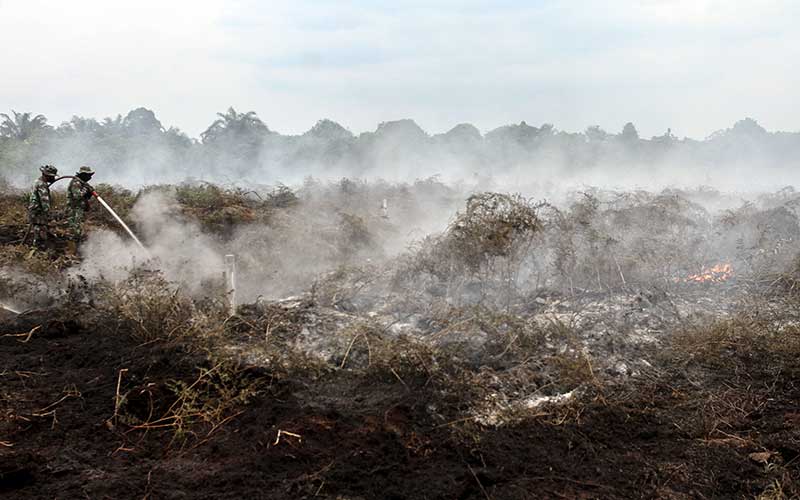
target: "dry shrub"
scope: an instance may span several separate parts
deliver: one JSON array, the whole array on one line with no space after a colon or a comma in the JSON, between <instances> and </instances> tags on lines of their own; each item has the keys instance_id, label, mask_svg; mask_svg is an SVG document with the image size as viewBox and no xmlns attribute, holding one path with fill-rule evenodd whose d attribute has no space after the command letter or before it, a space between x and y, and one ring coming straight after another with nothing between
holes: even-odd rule
<instances>
[{"instance_id":1,"label":"dry shrub","mask_svg":"<svg viewBox=\"0 0 800 500\"><path fill-rule=\"evenodd\" d=\"M534 361L542 365L554 364L549 360L563 357L565 366L571 362L586 368L587 377L578 377L580 383L591 379L588 373L592 368L586 365L588 359L580 350L583 345L573 326L560 321L554 320L543 326L530 319L483 306L457 307L443 303L438 303L427 316L423 316L419 322L432 332L426 337L427 341L440 341L450 336L456 341L461 338L468 342L473 333L484 333L486 340L481 346L480 367L508 368Z\"/></svg>"},{"instance_id":2,"label":"dry shrub","mask_svg":"<svg viewBox=\"0 0 800 500\"><path fill-rule=\"evenodd\" d=\"M793 321L789 322L773 321L755 314L751 316L741 314L731 319L722 320L705 327L691 327L673 335L670 345L671 353L686 364L695 364L705 368L713 369L719 375L724 376L728 374L751 377L790 377L800 375L800 325Z\"/></svg>"},{"instance_id":3,"label":"dry shrub","mask_svg":"<svg viewBox=\"0 0 800 500\"><path fill-rule=\"evenodd\" d=\"M226 320L224 326L224 343L230 344L231 340L240 345L246 346L244 358L250 363L264 367L276 378L301 376L313 379L331 371L333 367L320 357L297 347L297 341L307 324L314 319L313 301L305 299L297 302L285 303L272 303L258 300L256 303L243 305L237 310L237 315Z\"/></svg>"},{"instance_id":4,"label":"dry shrub","mask_svg":"<svg viewBox=\"0 0 800 500\"><path fill-rule=\"evenodd\" d=\"M193 438L200 443L208 439L223 426L241 413L240 408L252 401L261 388L262 380L252 377L238 366L227 361L220 361L209 368L199 367L197 376L193 378L148 381L119 394L116 400L114 413L107 424L114 431L120 424L126 428L125 439L135 438L134 431L151 431L168 430L173 434L169 446L176 444L185 445Z\"/></svg>"},{"instance_id":5,"label":"dry shrub","mask_svg":"<svg viewBox=\"0 0 800 500\"><path fill-rule=\"evenodd\" d=\"M466 307L459 307L438 301L431 309L430 313L422 317L421 322L431 331L426 340L436 342L450 353L471 361L478 366L501 367L513 366L544 355L547 332L526 318L481 305Z\"/></svg>"},{"instance_id":6,"label":"dry shrub","mask_svg":"<svg viewBox=\"0 0 800 500\"><path fill-rule=\"evenodd\" d=\"M279 185L270 192L263 196L258 192L236 187L229 187L203 182L198 183L185 183L174 186L169 185L155 186L147 189L143 192L154 189L163 190L172 190L175 194L176 201L187 211L209 211L225 207L239 206L254 209L261 209L273 207L287 207L292 205L298 200L292 190L284 185Z\"/></svg>"},{"instance_id":7,"label":"dry shrub","mask_svg":"<svg viewBox=\"0 0 800 500\"><path fill-rule=\"evenodd\" d=\"M370 336L369 353L369 363L363 372L369 378L375 377L389 381L395 380L409 388L426 388L436 392L436 398L458 404L462 404L470 400L477 389L472 383L474 373L469 366L446 350L440 349L430 344L406 337L391 339L384 336Z\"/></svg>"},{"instance_id":8,"label":"dry shrub","mask_svg":"<svg viewBox=\"0 0 800 500\"><path fill-rule=\"evenodd\" d=\"M667 193L656 195L644 192L604 193L596 191L584 192L564 211L549 207L548 216L543 220L545 229L541 243L537 241L537 246L545 255L549 255L558 280L555 284L562 289L594 289L601 290L635 284L669 283L673 276L685 269L695 269L700 263L697 257L709 254L708 238L710 230L709 216L701 207L675 194Z\"/></svg>"},{"instance_id":9,"label":"dry shrub","mask_svg":"<svg viewBox=\"0 0 800 500\"><path fill-rule=\"evenodd\" d=\"M394 286L413 295L421 289L436 294L451 297L463 296L476 303L490 297L508 302L514 293L523 259L529 254L534 236L540 227L536 206L521 196L494 193L479 193L468 198L466 211L457 215L444 234L426 238L417 244L416 248L401 260L393 281Z\"/></svg>"},{"instance_id":10,"label":"dry shrub","mask_svg":"<svg viewBox=\"0 0 800 500\"><path fill-rule=\"evenodd\" d=\"M562 354L556 355L549 358L547 362L554 367L555 371L554 377L559 387L569 390L586 383L593 383L597 381L588 355L579 350L568 350Z\"/></svg>"},{"instance_id":11,"label":"dry shrub","mask_svg":"<svg viewBox=\"0 0 800 500\"><path fill-rule=\"evenodd\" d=\"M765 272L758 276L758 280L762 285L766 285L766 291L778 296L789 298L796 301L800 298L800 254L796 254L789 265L779 272Z\"/></svg>"},{"instance_id":12,"label":"dry shrub","mask_svg":"<svg viewBox=\"0 0 800 500\"><path fill-rule=\"evenodd\" d=\"M498 193L481 193L470 196L467 202L466 211L458 215L448 229L443 250L451 252L452 257L474 272L479 270L495 257L512 257L519 248L530 242L530 238L540 227L535 207L527 200L518 195L510 195Z\"/></svg>"},{"instance_id":13,"label":"dry shrub","mask_svg":"<svg viewBox=\"0 0 800 500\"><path fill-rule=\"evenodd\" d=\"M361 297L380 277L380 270L373 266L356 267L352 266L340 266L335 270L320 277L312 286L311 290L312 300L322 307L331 307L346 310L355 310L362 302L371 301L372 297Z\"/></svg>"},{"instance_id":14,"label":"dry shrub","mask_svg":"<svg viewBox=\"0 0 800 500\"><path fill-rule=\"evenodd\" d=\"M746 203L736 210L728 210L716 220L715 229L717 235L717 244L729 248L741 268L756 276L780 272L791 266L796 254L796 242L800 237L800 223L796 214L796 207L784 205L764 210L760 210L751 203Z\"/></svg>"},{"instance_id":15,"label":"dry shrub","mask_svg":"<svg viewBox=\"0 0 800 500\"><path fill-rule=\"evenodd\" d=\"M27 210L28 194L16 190L8 189L4 189L0 187L0 224L5 225L23 225L27 224Z\"/></svg>"},{"instance_id":16,"label":"dry shrub","mask_svg":"<svg viewBox=\"0 0 800 500\"><path fill-rule=\"evenodd\" d=\"M226 326L227 331L243 333L261 333L269 342L278 339L285 341L293 339L301 332L305 320L306 304L296 307L284 307L280 304L257 302L253 304L246 304L239 307L238 314L227 321Z\"/></svg>"},{"instance_id":17,"label":"dry shrub","mask_svg":"<svg viewBox=\"0 0 800 500\"><path fill-rule=\"evenodd\" d=\"M545 337L549 345L556 346L556 350L543 357L544 370L551 383L561 391L567 391L583 385L591 385L597 388L601 387L602 383L593 369L592 359L585 351L584 345L575 329L574 325L553 319L543 328Z\"/></svg>"},{"instance_id":18,"label":"dry shrub","mask_svg":"<svg viewBox=\"0 0 800 500\"><path fill-rule=\"evenodd\" d=\"M378 245L363 218L349 213L339 213L340 221L336 233L336 245L339 255L339 259L344 262L349 262L356 258L364 251L377 251Z\"/></svg>"},{"instance_id":19,"label":"dry shrub","mask_svg":"<svg viewBox=\"0 0 800 500\"><path fill-rule=\"evenodd\" d=\"M780 478L772 481L756 498L756 500L792 500L800 498L800 493L790 470L781 470ZM769 466L774 468L774 465Z\"/></svg>"},{"instance_id":20,"label":"dry shrub","mask_svg":"<svg viewBox=\"0 0 800 500\"><path fill-rule=\"evenodd\" d=\"M258 220L262 202L241 189L228 189L212 184L202 183L204 184L183 184L175 187L175 197L183 214L198 221L206 230L217 233L229 233L236 224L249 223Z\"/></svg>"},{"instance_id":21,"label":"dry shrub","mask_svg":"<svg viewBox=\"0 0 800 500\"><path fill-rule=\"evenodd\" d=\"M130 190L119 186L115 186L108 184L98 184L93 186L95 190L114 210L120 217L126 220L130 211L133 207L138 198L139 194L135 194ZM95 203L95 205L89 213L90 220L107 226L112 225L116 226L117 222L107 211Z\"/></svg>"},{"instance_id":22,"label":"dry shrub","mask_svg":"<svg viewBox=\"0 0 800 500\"><path fill-rule=\"evenodd\" d=\"M117 327L126 331L142 342L180 338L192 335L198 336L207 335L219 330L224 316L222 304L209 304L201 310L192 299L182 293L180 287L166 281L160 273L138 271L133 273L124 281L107 286L104 295L104 304L111 316L116 319Z\"/></svg>"},{"instance_id":23,"label":"dry shrub","mask_svg":"<svg viewBox=\"0 0 800 500\"><path fill-rule=\"evenodd\" d=\"M465 212L458 214L442 236L426 239L418 259L420 270L430 273L445 279L450 277L455 273L476 273L486 267L492 259L502 257L509 258L516 257L520 250L526 250L534 234L540 227L535 206L521 196L496 193L483 193L470 196Z\"/></svg>"},{"instance_id":24,"label":"dry shrub","mask_svg":"<svg viewBox=\"0 0 800 500\"><path fill-rule=\"evenodd\" d=\"M168 185L151 186L141 191L137 197L152 191L165 191L173 194L183 216L195 220L207 231L225 236L231 236L236 225L259 222L268 223L276 209L287 209L300 203L294 192L284 185L279 185L266 194L241 188L220 186L208 183L185 183L174 186Z\"/></svg>"},{"instance_id":25,"label":"dry shrub","mask_svg":"<svg viewBox=\"0 0 800 500\"><path fill-rule=\"evenodd\" d=\"M42 277L55 277L62 271L76 262L74 258L56 250L44 250L34 249L28 245L14 244L3 246L0 252L0 267L15 268Z\"/></svg>"},{"instance_id":26,"label":"dry shrub","mask_svg":"<svg viewBox=\"0 0 800 500\"><path fill-rule=\"evenodd\" d=\"M267 206L284 209L293 207L299 204L300 200L294 191L290 188L282 184L278 184L269 194L268 192L265 202Z\"/></svg>"},{"instance_id":27,"label":"dry shrub","mask_svg":"<svg viewBox=\"0 0 800 500\"><path fill-rule=\"evenodd\" d=\"M213 431L234 415L234 410L250 402L258 392L259 382L248 377L236 366L221 362L209 369L200 369L199 377L192 381L174 380L167 383L167 387L175 395L175 400L160 420L149 424L169 423L173 426L175 436L179 438L185 436L193 426L202 423L207 424Z\"/></svg>"}]
</instances>

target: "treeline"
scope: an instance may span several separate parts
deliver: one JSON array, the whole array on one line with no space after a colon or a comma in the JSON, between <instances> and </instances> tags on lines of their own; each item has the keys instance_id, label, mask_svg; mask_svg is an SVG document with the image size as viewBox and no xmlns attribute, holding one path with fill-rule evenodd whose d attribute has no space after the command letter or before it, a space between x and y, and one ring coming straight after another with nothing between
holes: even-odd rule
<instances>
[{"instance_id":1,"label":"treeline","mask_svg":"<svg viewBox=\"0 0 800 500\"><path fill-rule=\"evenodd\" d=\"M28 183L36 174L38 165L52 163L67 172L84 163L100 169L105 180L129 184L148 184L196 179L231 183L293 181L308 176L377 176L387 178L414 178L434 175L471 176L501 176L506 173L557 173L577 176L610 168L644 171L680 165L689 170L701 167L704 172L720 173L744 164L752 172L777 172L796 165L800 153L800 133L769 132L749 117L702 140L675 137L670 130L649 139L641 138L632 122L625 125L619 133L610 133L595 125L582 132L562 132L549 123L536 127L525 123L504 126L483 134L471 124L460 124L444 134L429 135L411 119L380 123L375 131L356 135L332 120L321 120L302 135L282 135L271 130L254 112L240 113L232 108L219 116L198 138L191 138L175 127L165 127L151 110L140 108L102 121L77 116L55 127L42 115L13 112L0 115L0 176L17 183Z\"/></svg>"}]
</instances>

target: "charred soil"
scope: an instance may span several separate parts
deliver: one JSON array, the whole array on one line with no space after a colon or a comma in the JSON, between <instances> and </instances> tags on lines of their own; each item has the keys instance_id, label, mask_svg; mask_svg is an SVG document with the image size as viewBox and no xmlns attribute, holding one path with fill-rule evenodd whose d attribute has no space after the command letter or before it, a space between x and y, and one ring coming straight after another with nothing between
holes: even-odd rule
<instances>
[{"instance_id":1,"label":"charred soil","mask_svg":"<svg viewBox=\"0 0 800 500\"><path fill-rule=\"evenodd\" d=\"M800 391L789 374L756 373L748 376L702 366L664 368L659 375L588 391L567 405L544 407L516 424L489 428L466 420L442 421L459 414L458 402L444 397L427 381L332 371L324 373L278 373L255 367L226 366L227 373L240 379L233 384L252 388L248 398L230 406L216 423L189 418L179 433L174 420L142 426L181 398L175 384L195 384L199 375L217 366L209 357L178 342L139 342L106 326L107 320L90 310L34 311L3 321L0 342L2 422L0 429L0 492L15 498L736 498L775 494L768 499L797 496L800 462ZM210 391L196 401L195 408L203 408L202 397L220 397L221 392ZM430 405L439 407L434 417Z\"/></svg>"}]
</instances>

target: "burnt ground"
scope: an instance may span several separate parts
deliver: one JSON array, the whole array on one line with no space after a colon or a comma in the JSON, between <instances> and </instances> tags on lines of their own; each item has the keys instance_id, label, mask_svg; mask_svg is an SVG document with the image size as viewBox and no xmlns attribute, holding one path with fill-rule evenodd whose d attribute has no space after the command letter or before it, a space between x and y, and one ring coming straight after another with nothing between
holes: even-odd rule
<instances>
[{"instance_id":1,"label":"burnt ground","mask_svg":"<svg viewBox=\"0 0 800 500\"><path fill-rule=\"evenodd\" d=\"M51 251L35 252L16 243L25 225L0 226L0 269L12 271L2 298L25 304L57 305L18 316L0 311L0 496L11 498L326 498L337 499L414 498L504 499L509 498L800 498L800 322L797 297L757 302L742 316L726 307L742 294L756 298L762 293L733 284L734 297L725 297L727 288L688 293L674 283L696 271L695 255L705 255L708 234L730 242L742 280L779 269L795 255L800 226L778 229L743 209L713 225L670 197L659 197L642 206L615 203L600 212L589 202L552 215L543 233L535 232L537 268L558 270L549 279L555 293L520 293L519 310L510 315L508 304L478 307L462 272L439 276L441 270L462 268L478 255L513 255L533 239L508 239L507 214L465 223L475 234L452 230L433 240L392 273L392 297L369 275L315 285L315 305L247 304L237 320L209 319L203 299L178 297L169 286L135 281L102 304L65 285L52 285L76 260L65 256L63 237ZM670 295L634 289L654 276L666 278ZM463 290L456 307L442 307L441 286ZM506 290L509 282L502 273L482 277L487 289ZM351 247L364 228L351 223L338 230ZM216 197L207 205L203 189L190 192L195 207L220 205ZM527 216L531 211L512 200L510 214ZM39 288L52 289L46 300L29 300ZM708 263L728 261L721 250L710 254ZM114 207L133 206L131 197L111 201ZM799 271L786 283L796 292Z\"/></svg>"},{"instance_id":2,"label":"burnt ground","mask_svg":"<svg viewBox=\"0 0 800 500\"><path fill-rule=\"evenodd\" d=\"M36 311L0 318L0 495L10 498L695 498L791 498L800 494L800 392L793 375L771 374L763 369L739 374L731 370L665 364L654 374L588 391L568 405L542 408L518 422L497 428L441 419L431 415L459 416L459 398L445 397L430 380L348 372L294 373L251 367L236 367L237 383L252 388L249 398L227 408L215 425L196 418L181 428L137 425L136 415L159 414L177 398L168 388L183 380L190 385L201 369L215 365L202 351L174 342L142 343L107 326L108 320L88 309L75 311ZM120 393L128 395L123 411L114 416Z\"/></svg>"}]
</instances>

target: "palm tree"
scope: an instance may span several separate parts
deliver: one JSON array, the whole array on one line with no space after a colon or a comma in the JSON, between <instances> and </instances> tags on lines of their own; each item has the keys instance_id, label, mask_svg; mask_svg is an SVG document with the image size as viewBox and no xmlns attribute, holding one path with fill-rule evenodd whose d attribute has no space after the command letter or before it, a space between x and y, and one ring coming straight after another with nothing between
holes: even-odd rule
<instances>
[{"instance_id":1,"label":"palm tree","mask_svg":"<svg viewBox=\"0 0 800 500\"><path fill-rule=\"evenodd\" d=\"M52 128L47 124L47 120L45 116L40 114L33 116L31 112L23 113L18 113L12 109L13 118L4 113L0 113L0 117L4 120L0 124L0 136L14 139L24 141L28 139L37 132L48 130Z\"/></svg>"},{"instance_id":2,"label":"palm tree","mask_svg":"<svg viewBox=\"0 0 800 500\"><path fill-rule=\"evenodd\" d=\"M96 134L101 129L101 125L95 118L86 118L75 115L68 122L64 122L56 129L63 134L68 135L72 133L85 134Z\"/></svg>"},{"instance_id":3,"label":"palm tree","mask_svg":"<svg viewBox=\"0 0 800 500\"><path fill-rule=\"evenodd\" d=\"M255 135L261 136L269 132L268 128L258 117L254 111L243 113L236 112L234 108L230 107L226 113L217 113L218 119L214 121L209 128L201 134L201 139L203 143L211 143L223 137L233 138L235 137L244 138Z\"/></svg>"}]
</instances>

